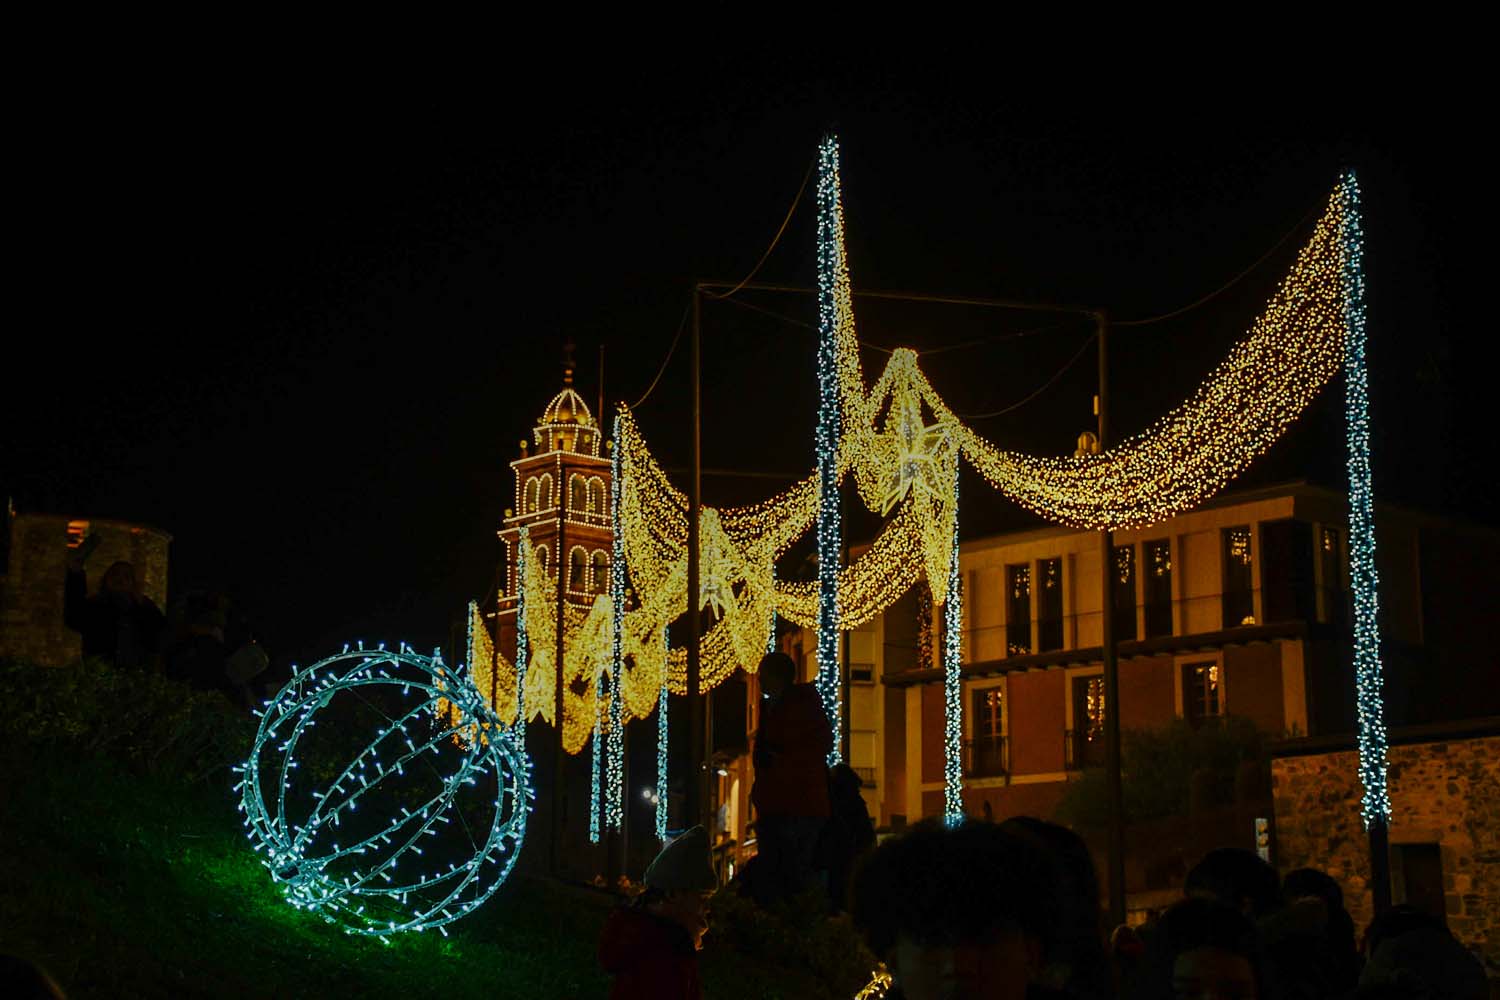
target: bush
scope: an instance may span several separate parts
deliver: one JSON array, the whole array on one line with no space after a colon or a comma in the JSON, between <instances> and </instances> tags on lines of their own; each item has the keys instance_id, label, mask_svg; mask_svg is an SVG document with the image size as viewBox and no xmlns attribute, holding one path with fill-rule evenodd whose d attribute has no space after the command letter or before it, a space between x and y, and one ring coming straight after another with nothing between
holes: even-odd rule
<instances>
[{"instance_id":1,"label":"bush","mask_svg":"<svg viewBox=\"0 0 1500 1000\"><path fill-rule=\"evenodd\" d=\"M37 749L50 747L65 753L105 756L135 771L200 781L244 760L253 739L253 722L219 693L197 691L153 673L120 670L100 660L84 660L64 668L47 668L13 660L0 661L0 742Z\"/></svg>"},{"instance_id":2,"label":"bush","mask_svg":"<svg viewBox=\"0 0 1500 1000\"><path fill-rule=\"evenodd\" d=\"M784 996L849 998L868 982L877 962L847 918L829 919L826 894L818 890L765 908L738 894L735 885L722 888L713 898L711 906L711 932L705 940L705 948L732 954L734 967L765 968L788 967L805 970L811 975L800 991L790 988ZM826 993L805 992L822 988Z\"/></svg>"},{"instance_id":3,"label":"bush","mask_svg":"<svg viewBox=\"0 0 1500 1000\"><path fill-rule=\"evenodd\" d=\"M1267 737L1248 719L1233 716L1195 728L1181 718L1162 728L1122 732L1122 782L1126 821L1135 822L1189 814L1195 804L1200 807L1232 802L1237 778L1246 763L1265 768ZM1107 824L1107 800L1103 768L1087 769L1079 780L1069 783L1055 815L1062 822L1081 829L1100 829Z\"/></svg>"}]
</instances>

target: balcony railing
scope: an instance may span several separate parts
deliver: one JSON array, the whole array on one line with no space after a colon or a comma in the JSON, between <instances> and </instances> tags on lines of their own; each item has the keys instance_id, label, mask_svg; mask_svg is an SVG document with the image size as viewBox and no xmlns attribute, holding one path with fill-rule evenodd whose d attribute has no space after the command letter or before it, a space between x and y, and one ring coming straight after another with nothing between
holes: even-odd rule
<instances>
[{"instance_id":1,"label":"balcony railing","mask_svg":"<svg viewBox=\"0 0 1500 1000\"><path fill-rule=\"evenodd\" d=\"M876 768L873 766L853 766L852 768L860 780L864 787L875 787L876 783Z\"/></svg>"},{"instance_id":2,"label":"balcony railing","mask_svg":"<svg viewBox=\"0 0 1500 1000\"><path fill-rule=\"evenodd\" d=\"M1103 766L1105 762L1105 749L1102 731L1097 731L1090 740L1088 730L1064 730L1065 768L1069 770Z\"/></svg>"},{"instance_id":3,"label":"balcony railing","mask_svg":"<svg viewBox=\"0 0 1500 1000\"><path fill-rule=\"evenodd\" d=\"M1008 751L1008 741L1006 737L991 735L965 741L962 745L962 758L963 770L966 777L993 777L1007 775L1009 770Z\"/></svg>"}]
</instances>

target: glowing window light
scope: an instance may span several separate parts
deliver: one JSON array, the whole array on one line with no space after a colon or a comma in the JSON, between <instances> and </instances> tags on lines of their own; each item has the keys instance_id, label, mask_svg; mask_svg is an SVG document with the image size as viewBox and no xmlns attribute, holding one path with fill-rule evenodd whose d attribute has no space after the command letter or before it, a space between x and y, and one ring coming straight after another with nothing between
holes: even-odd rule
<instances>
[{"instance_id":1,"label":"glowing window light","mask_svg":"<svg viewBox=\"0 0 1500 1000\"><path fill-rule=\"evenodd\" d=\"M356 934L387 938L393 933L444 927L482 905L508 876L523 839L531 798L529 759L510 731L505 730L467 674L447 669L438 653L423 657L404 644L394 651L364 649L362 644L298 672L264 709L250 756L236 771L247 836L288 903ZM380 715L368 742L347 764L322 747L313 731L318 713L337 700ZM336 775L330 784L316 790L295 779L300 755ZM492 810L488 826L474 824L476 808ZM480 780L496 782L493 792L480 791ZM445 712L444 704L457 707L456 717Z\"/></svg>"}]
</instances>

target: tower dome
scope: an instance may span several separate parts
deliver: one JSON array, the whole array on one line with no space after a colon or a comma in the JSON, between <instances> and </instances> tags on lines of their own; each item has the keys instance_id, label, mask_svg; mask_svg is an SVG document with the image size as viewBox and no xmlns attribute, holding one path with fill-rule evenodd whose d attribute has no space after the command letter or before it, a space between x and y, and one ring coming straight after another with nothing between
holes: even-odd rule
<instances>
[{"instance_id":1,"label":"tower dome","mask_svg":"<svg viewBox=\"0 0 1500 1000\"><path fill-rule=\"evenodd\" d=\"M587 404L572 386L573 368L570 358L564 367L564 386L546 406L538 423L534 429L534 438L539 453L561 451L598 457L599 451L599 428Z\"/></svg>"}]
</instances>

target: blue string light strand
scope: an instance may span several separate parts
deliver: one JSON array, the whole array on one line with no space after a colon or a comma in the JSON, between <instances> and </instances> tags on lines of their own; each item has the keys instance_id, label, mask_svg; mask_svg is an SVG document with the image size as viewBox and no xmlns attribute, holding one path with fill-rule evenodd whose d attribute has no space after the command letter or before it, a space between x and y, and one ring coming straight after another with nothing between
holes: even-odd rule
<instances>
[{"instance_id":1,"label":"blue string light strand","mask_svg":"<svg viewBox=\"0 0 1500 1000\"><path fill-rule=\"evenodd\" d=\"M769 612L768 617L768 635L766 647L766 653L776 652L777 646L777 614L775 600L775 582L776 578L774 558L771 563L769 577L771 585L768 597Z\"/></svg>"},{"instance_id":2,"label":"blue string light strand","mask_svg":"<svg viewBox=\"0 0 1500 1000\"><path fill-rule=\"evenodd\" d=\"M519 529L517 548L517 603L516 626L516 685L517 709L513 727L518 745L524 749L526 745L526 730L527 708L525 698L529 653L527 626L528 605L527 600L527 566L529 547L529 530L525 525Z\"/></svg>"},{"instance_id":3,"label":"blue string light strand","mask_svg":"<svg viewBox=\"0 0 1500 1000\"><path fill-rule=\"evenodd\" d=\"M818 323L819 337L817 360L819 403L816 443L819 494L816 529L819 595L817 639L817 683L832 732L841 732L839 668L840 618L838 596L838 578L842 539L838 470L841 424L841 405L836 344L839 324L838 284L845 268L837 138L830 134L820 141L817 198ZM843 756L837 739L827 757L830 766L841 762Z\"/></svg>"},{"instance_id":4,"label":"blue string light strand","mask_svg":"<svg viewBox=\"0 0 1500 1000\"><path fill-rule=\"evenodd\" d=\"M610 831L620 831L624 817L624 724L621 688L624 668L623 639L626 593L626 566L623 525L621 519L621 469L620 448L616 446L611 449L611 502L612 546L610 579L612 622L610 670L608 751L607 822ZM614 441L620 441L620 417L617 412L614 423Z\"/></svg>"},{"instance_id":5,"label":"blue string light strand","mask_svg":"<svg viewBox=\"0 0 1500 1000\"><path fill-rule=\"evenodd\" d=\"M963 788L961 754L962 716L963 703L961 681L961 639L963 604L960 581L957 505L957 467L955 463L953 535L944 614L944 635L943 639L945 711L944 743L945 821L950 827L963 821Z\"/></svg>"},{"instance_id":6,"label":"blue string light strand","mask_svg":"<svg viewBox=\"0 0 1500 1000\"><path fill-rule=\"evenodd\" d=\"M655 824L656 836L662 842L667 841L668 815L668 741L669 731L668 708L668 687L664 673L657 706L657 760ZM669 650L669 628L664 625L662 631L663 663L667 662Z\"/></svg>"},{"instance_id":7,"label":"blue string light strand","mask_svg":"<svg viewBox=\"0 0 1500 1000\"><path fill-rule=\"evenodd\" d=\"M521 845L532 798L529 759L466 674L448 669L438 652L424 657L403 644L396 652L359 645L298 672L261 712L256 739L236 785L248 838L288 903L352 934L388 938L398 932L440 929L482 905L508 877ZM368 743L355 752L349 738L351 720L369 721ZM323 718L339 720L319 733L319 715L334 706ZM313 775L337 775L317 788Z\"/></svg>"},{"instance_id":8,"label":"blue string light strand","mask_svg":"<svg viewBox=\"0 0 1500 1000\"><path fill-rule=\"evenodd\" d=\"M1340 178L1343 299L1344 297L1347 464L1349 480L1349 559L1354 608L1354 659L1359 737L1359 772L1363 787L1362 812L1366 829L1376 822L1388 825L1392 811L1387 789L1387 741L1383 707L1383 673L1377 617L1378 602L1369 429L1370 421L1367 374L1363 248L1359 185L1352 171Z\"/></svg>"},{"instance_id":9,"label":"blue string light strand","mask_svg":"<svg viewBox=\"0 0 1500 1000\"><path fill-rule=\"evenodd\" d=\"M597 844L601 838L601 765L603 671L601 664L595 671L594 727L592 737L592 752L590 814L590 842Z\"/></svg>"}]
</instances>

